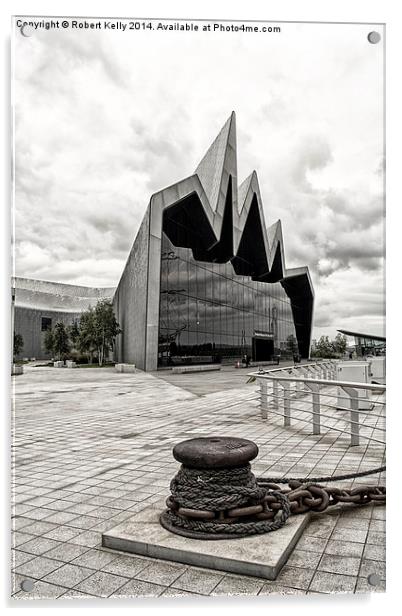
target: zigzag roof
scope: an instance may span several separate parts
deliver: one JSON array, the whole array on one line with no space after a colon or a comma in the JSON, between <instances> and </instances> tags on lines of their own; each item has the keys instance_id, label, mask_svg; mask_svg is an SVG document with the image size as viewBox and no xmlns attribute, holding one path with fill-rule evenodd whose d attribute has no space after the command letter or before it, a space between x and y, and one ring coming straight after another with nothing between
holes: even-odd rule
<instances>
[{"instance_id":1,"label":"zigzag roof","mask_svg":"<svg viewBox=\"0 0 402 616\"><path fill-rule=\"evenodd\" d=\"M250 276L254 280L265 282L280 282L290 298L300 346L304 346L305 352L310 343L314 293L308 268L304 266L290 269L286 268L281 220L277 221L267 229L257 174L255 170L237 187L236 118L233 111L197 167L193 175L153 195L150 204L151 220L158 220L174 245L190 248L196 260L211 262L231 262L237 274ZM297 331L297 323L302 323Z\"/></svg>"},{"instance_id":2,"label":"zigzag roof","mask_svg":"<svg viewBox=\"0 0 402 616\"><path fill-rule=\"evenodd\" d=\"M237 188L236 119L234 111L225 124L197 167L194 175L156 194L153 198L162 197L165 211L165 221L169 219L173 221L186 209L189 216L195 216L198 223L205 227L202 238L193 239L197 246L185 245L193 250L195 258L202 260L217 260L216 253L223 235L228 235L228 229L224 229L224 225L230 225L233 244L232 250L221 247L221 256L219 260L232 261L235 269L240 269L242 241L249 225L254 236L253 248L258 261L256 270L248 272L253 278L274 282L303 273L309 277L308 268L287 269L285 264L284 245L280 219L267 228L266 224L257 173L255 169ZM205 258L200 259L200 242ZM177 191L177 199L171 194ZM185 190L185 186L191 186L190 190ZM175 206L175 211L167 211Z\"/></svg>"}]
</instances>

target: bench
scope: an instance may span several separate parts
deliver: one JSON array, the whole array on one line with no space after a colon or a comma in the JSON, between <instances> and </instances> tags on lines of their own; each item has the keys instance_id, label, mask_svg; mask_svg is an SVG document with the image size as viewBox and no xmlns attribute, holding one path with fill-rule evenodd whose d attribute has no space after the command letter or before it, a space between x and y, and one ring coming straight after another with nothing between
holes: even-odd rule
<instances>
[{"instance_id":1,"label":"bench","mask_svg":"<svg viewBox=\"0 0 402 616\"><path fill-rule=\"evenodd\" d=\"M117 364L115 364L115 371L121 373L134 373L136 372L136 368L135 364L121 363Z\"/></svg>"},{"instance_id":2,"label":"bench","mask_svg":"<svg viewBox=\"0 0 402 616\"><path fill-rule=\"evenodd\" d=\"M172 368L172 373L174 374L191 373L195 372L212 371L217 371L221 370L221 364L204 364L202 365L197 365L177 366Z\"/></svg>"}]
</instances>

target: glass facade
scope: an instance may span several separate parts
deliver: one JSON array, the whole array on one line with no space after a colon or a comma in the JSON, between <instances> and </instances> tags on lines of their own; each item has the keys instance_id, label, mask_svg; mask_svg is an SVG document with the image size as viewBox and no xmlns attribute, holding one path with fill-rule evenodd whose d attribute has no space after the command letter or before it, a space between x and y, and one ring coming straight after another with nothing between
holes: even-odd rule
<instances>
[{"instance_id":1,"label":"glass facade","mask_svg":"<svg viewBox=\"0 0 402 616\"><path fill-rule=\"evenodd\" d=\"M175 247L164 232L162 242L158 362L160 366L184 363L219 362L227 358L240 358L247 353L255 361L271 360L273 355L290 356L298 351L290 302L280 283L266 283L254 281L249 277L236 275L231 263L211 263L194 260L191 249Z\"/></svg>"},{"instance_id":2,"label":"glass facade","mask_svg":"<svg viewBox=\"0 0 402 616\"><path fill-rule=\"evenodd\" d=\"M380 340L374 339L369 337L355 336L355 343L356 351L357 355L361 356L373 354L374 355L378 355L385 354L386 345L385 340Z\"/></svg>"}]
</instances>

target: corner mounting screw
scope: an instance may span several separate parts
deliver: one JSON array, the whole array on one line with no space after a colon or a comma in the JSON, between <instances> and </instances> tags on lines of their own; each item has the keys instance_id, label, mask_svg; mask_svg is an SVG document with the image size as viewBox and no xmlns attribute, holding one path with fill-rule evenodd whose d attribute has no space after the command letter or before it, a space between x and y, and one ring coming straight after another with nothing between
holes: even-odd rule
<instances>
[{"instance_id":1,"label":"corner mounting screw","mask_svg":"<svg viewBox=\"0 0 402 616\"><path fill-rule=\"evenodd\" d=\"M373 31L369 33L367 37L368 41L372 44L377 44L381 40L381 36L379 32Z\"/></svg>"},{"instance_id":2,"label":"corner mounting screw","mask_svg":"<svg viewBox=\"0 0 402 616\"><path fill-rule=\"evenodd\" d=\"M368 575L367 580L370 585L375 586L379 585L381 580L379 575L375 573L371 573L373 574Z\"/></svg>"},{"instance_id":3,"label":"corner mounting screw","mask_svg":"<svg viewBox=\"0 0 402 616\"><path fill-rule=\"evenodd\" d=\"M21 589L25 592L31 592L34 588L34 581L30 579L26 579L22 581L20 585Z\"/></svg>"}]
</instances>

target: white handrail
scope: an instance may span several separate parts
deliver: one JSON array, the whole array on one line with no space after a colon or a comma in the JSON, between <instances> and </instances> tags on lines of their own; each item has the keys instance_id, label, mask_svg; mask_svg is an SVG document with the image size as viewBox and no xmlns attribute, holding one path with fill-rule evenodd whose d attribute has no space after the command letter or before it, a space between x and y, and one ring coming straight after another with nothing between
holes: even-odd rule
<instances>
[{"instance_id":1,"label":"white handrail","mask_svg":"<svg viewBox=\"0 0 402 616\"><path fill-rule=\"evenodd\" d=\"M303 368L307 369L312 368L316 366L318 367L322 367L326 364L331 363L336 364L338 360L325 360L318 362L310 363L286 366L279 367L255 373L260 375L267 374L271 374L272 372L276 372L286 370L299 370ZM253 363L258 363L257 361Z\"/></svg>"},{"instance_id":2,"label":"white handrail","mask_svg":"<svg viewBox=\"0 0 402 616\"><path fill-rule=\"evenodd\" d=\"M283 381L297 382L314 383L326 386L330 386L349 387L353 388L379 391L383 392L386 391L386 385L380 384L356 383L358 382L343 381L297 377L290 377L271 375L259 373L248 373L248 376L260 379Z\"/></svg>"},{"instance_id":3,"label":"white handrail","mask_svg":"<svg viewBox=\"0 0 402 616\"><path fill-rule=\"evenodd\" d=\"M290 426L292 411L291 400L304 393L312 397L312 409L301 409L293 406L293 410L311 414L313 426L313 434L320 434L321 424L321 417L336 420L340 417L331 417L321 413L321 405L326 407L349 412L351 417L348 421L352 447L360 444L360 436L371 441L384 444L384 442L360 433L360 427L385 432L382 428L361 423L359 415L371 416L370 412L362 413L359 408L359 403L363 400L359 395L359 390L374 391L381 393L386 392L386 386L381 384L359 383L320 378L300 377L294 375L296 367L289 367L290 372L284 375L286 368L277 369L267 372L252 372L247 376L255 378L260 385L260 404L262 419L268 419L268 412L284 417L284 426ZM336 406L320 401L321 395L326 396L325 392L319 391L325 387L337 387L346 394L347 398L338 395L338 400L349 400L350 408ZM323 426L338 432L346 432L346 430L340 430L333 426ZM304 383L308 393L303 388L300 392L299 385ZM380 419L385 416L374 414L372 418ZM278 388L279 384L283 390L283 395L279 395ZM283 407L283 413L279 413L279 401ZM301 367L304 368L303 372L305 375L308 369L305 364ZM272 391L268 391L268 382L272 383ZM274 372L282 372L282 374L271 374ZM291 384L295 385L291 391Z\"/></svg>"}]
</instances>

